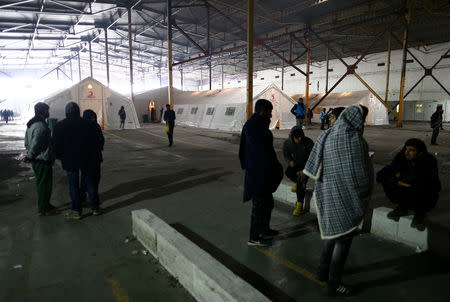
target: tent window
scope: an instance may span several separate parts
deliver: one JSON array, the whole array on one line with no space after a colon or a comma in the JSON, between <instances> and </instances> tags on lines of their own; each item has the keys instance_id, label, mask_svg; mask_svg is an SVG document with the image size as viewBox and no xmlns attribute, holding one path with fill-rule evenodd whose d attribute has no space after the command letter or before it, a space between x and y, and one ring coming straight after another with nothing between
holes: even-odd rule
<instances>
[{"instance_id":1,"label":"tent window","mask_svg":"<svg viewBox=\"0 0 450 302\"><path fill-rule=\"evenodd\" d=\"M207 115L214 115L215 109L215 107L211 107L207 108L206 116Z\"/></svg>"},{"instance_id":2,"label":"tent window","mask_svg":"<svg viewBox=\"0 0 450 302\"><path fill-rule=\"evenodd\" d=\"M191 115L195 115L197 112L198 111L198 107L194 107L192 108L191 109Z\"/></svg>"},{"instance_id":3,"label":"tent window","mask_svg":"<svg viewBox=\"0 0 450 302\"><path fill-rule=\"evenodd\" d=\"M416 113L422 113L422 108L423 108L422 104L416 104Z\"/></svg>"},{"instance_id":4,"label":"tent window","mask_svg":"<svg viewBox=\"0 0 450 302\"><path fill-rule=\"evenodd\" d=\"M278 74L276 77L275 75L275 78L279 78Z\"/></svg>"},{"instance_id":5,"label":"tent window","mask_svg":"<svg viewBox=\"0 0 450 302\"><path fill-rule=\"evenodd\" d=\"M236 107L227 107L226 110L225 115L229 116L233 116L235 112Z\"/></svg>"},{"instance_id":6,"label":"tent window","mask_svg":"<svg viewBox=\"0 0 450 302\"><path fill-rule=\"evenodd\" d=\"M178 108L177 110L177 114L180 115L183 113L184 108Z\"/></svg>"},{"instance_id":7,"label":"tent window","mask_svg":"<svg viewBox=\"0 0 450 302\"><path fill-rule=\"evenodd\" d=\"M264 77L262 77L261 80L264 80Z\"/></svg>"},{"instance_id":8,"label":"tent window","mask_svg":"<svg viewBox=\"0 0 450 302\"><path fill-rule=\"evenodd\" d=\"M290 74L291 77L296 75L294 74L296 73L294 73Z\"/></svg>"}]
</instances>

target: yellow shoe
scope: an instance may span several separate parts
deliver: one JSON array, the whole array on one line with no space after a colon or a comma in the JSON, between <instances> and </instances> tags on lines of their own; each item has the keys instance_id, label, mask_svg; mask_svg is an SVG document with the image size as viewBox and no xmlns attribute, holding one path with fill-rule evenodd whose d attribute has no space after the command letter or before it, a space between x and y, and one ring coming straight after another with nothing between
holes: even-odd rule
<instances>
[{"instance_id":1,"label":"yellow shoe","mask_svg":"<svg viewBox=\"0 0 450 302\"><path fill-rule=\"evenodd\" d=\"M295 184L295 185L291 187L291 192L296 192L297 190L297 184Z\"/></svg>"},{"instance_id":2,"label":"yellow shoe","mask_svg":"<svg viewBox=\"0 0 450 302\"><path fill-rule=\"evenodd\" d=\"M294 209L293 214L294 216L298 216L303 213L303 202L297 202L296 204L296 208Z\"/></svg>"}]
</instances>

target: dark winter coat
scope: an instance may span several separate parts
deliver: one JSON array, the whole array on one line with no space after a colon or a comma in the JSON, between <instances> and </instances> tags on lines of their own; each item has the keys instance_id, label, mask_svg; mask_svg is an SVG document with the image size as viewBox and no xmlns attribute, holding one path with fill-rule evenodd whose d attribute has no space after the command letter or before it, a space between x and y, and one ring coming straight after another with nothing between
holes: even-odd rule
<instances>
[{"instance_id":1,"label":"dark winter coat","mask_svg":"<svg viewBox=\"0 0 450 302\"><path fill-rule=\"evenodd\" d=\"M94 126L87 121L81 118L78 112L78 116L74 114L70 115L66 114L66 118L56 124L53 136L53 142L56 158L61 160L63 169L67 171L76 171L87 167L91 154L95 153L96 139L96 131Z\"/></svg>"},{"instance_id":2,"label":"dark winter coat","mask_svg":"<svg viewBox=\"0 0 450 302\"><path fill-rule=\"evenodd\" d=\"M244 202L249 200L256 196L260 197L275 192L283 177L283 169L277 158L273 145L273 135L269 129L270 119L264 116L261 116L255 113L250 118L245 124L242 130L239 151L239 157L242 169L245 169L244 196Z\"/></svg>"},{"instance_id":3,"label":"dark winter coat","mask_svg":"<svg viewBox=\"0 0 450 302\"><path fill-rule=\"evenodd\" d=\"M174 124L175 118L176 120L175 111L170 109L168 110L166 110L164 114L164 121L168 122L170 124Z\"/></svg>"},{"instance_id":4,"label":"dark winter coat","mask_svg":"<svg viewBox=\"0 0 450 302\"><path fill-rule=\"evenodd\" d=\"M120 120L125 120L126 118L126 113L124 109L125 108L121 108L118 113L118 114L120 118Z\"/></svg>"},{"instance_id":5,"label":"dark winter coat","mask_svg":"<svg viewBox=\"0 0 450 302\"><path fill-rule=\"evenodd\" d=\"M442 126L442 113L437 111L433 113L430 120L430 127L434 129Z\"/></svg>"},{"instance_id":6,"label":"dark winter coat","mask_svg":"<svg viewBox=\"0 0 450 302\"><path fill-rule=\"evenodd\" d=\"M302 171L308 159L312 149L314 145L314 143L311 139L307 137L303 137L298 144L293 141L292 132L299 127L295 126L290 130L289 139L286 140L283 145L283 152L284 158L289 166L291 160L299 167Z\"/></svg>"}]
</instances>

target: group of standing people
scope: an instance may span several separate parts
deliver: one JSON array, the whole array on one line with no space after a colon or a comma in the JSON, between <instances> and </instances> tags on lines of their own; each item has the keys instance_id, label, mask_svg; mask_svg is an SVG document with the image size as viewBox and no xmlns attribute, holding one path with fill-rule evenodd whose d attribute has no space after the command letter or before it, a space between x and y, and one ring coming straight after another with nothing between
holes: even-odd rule
<instances>
[{"instance_id":1,"label":"group of standing people","mask_svg":"<svg viewBox=\"0 0 450 302\"><path fill-rule=\"evenodd\" d=\"M49 116L49 106L41 102L34 105L35 115L28 123L25 138L25 146L27 151L24 161L31 163L36 177L36 183L38 198L38 215L42 216L60 213L50 202L52 190L53 166L55 159L59 159L66 174L69 186L69 194L72 202L71 211L64 216L69 219L80 219L82 214L82 203L86 201L88 194L93 216L102 214L99 204L98 187L100 182L102 155L104 144L104 139L101 128L98 124L95 112L89 109L83 112L83 117L80 116L80 109L77 103L71 102L66 105L65 110L66 118L56 124L52 135L46 121Z\"/></svg>"},{"instance_id":2,"label":"group of standing people","mask_svg":"<svg viewBox=\"0 0 450 302\"><path fill-rule=\"evenodd\" d=\"M374 187L374 173L367 143L363 137L365 120L369 111L366 106L355 105L347 108L342 107L336 108L329 112L331 127L320 134L315 143L303 133L302 124L294 126L283 146L283 155L286 161L286 176L296 183L290 191L297 192L297 203L293 215L299 215L305 212L304 201L307 182L309 178L315 179L314 198L316 204L319 230L324 243L316 278L326 283L326 294L331 295L350 295L353 290L342 282L342 278L344 267L354 235L366 212L369 200ZM273 137L269 128L272 106L268 100L261 99L256 102L255 112L245 124L242 130L239 152L241 167L245 170L244 191L244 202L252 200L252 207L248 245L267 246L271 244L274 236L278 235L279 231L270 228L271 213L274 206L272 193L275 192L283 177L283 169L277 158L273 144ZM394 219L407 214L410 209L416 214L410 226L420 228L424 221L425 214L435 206L438 199L440 188L436 159L428 153L422 140L410 139L389 166L377 173L377 181L382 183L388 199L399 206L387 216ZM301 111L293 111L300 116Z\"/></svg>"},{"instance_id":3,"label":"group of standing people","mask_svg":"<svg viewBox=\"0 0 450 302\"><path fill-rule=\"evenodd\" d=\"M14 116L14 112L12 110L6 109L2 109L4 110L0 110L0 118L6 122L6 125L10 119L11 120L12 120Z\"/></svg>"}]
</instances>

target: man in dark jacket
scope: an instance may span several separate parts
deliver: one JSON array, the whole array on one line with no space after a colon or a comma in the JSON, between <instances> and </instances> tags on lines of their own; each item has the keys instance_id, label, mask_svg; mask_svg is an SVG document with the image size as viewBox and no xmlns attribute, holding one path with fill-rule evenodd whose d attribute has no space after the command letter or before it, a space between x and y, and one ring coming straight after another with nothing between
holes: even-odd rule
<instances>
[{"instance_id":1,"label":"man in dark jacket","mask_svg":"<svg viewBox=\"0 0 450 302\"><path fill-rule=\"evenodd\" d=\"M89 155L86 168L82 169L80 188L81 198L82 204L86 199L86 192L88 193L91 207L95 216L101 213L99 206L99 199L98 190L101 174L102 153L104 146L104 138L101 127L97 122L97 116L95 112L89 109L88 109L83 112L83 119L90 123L92 128L95 129L95 138L94 145L90 146L92 151Z\"/></svg>"},{"instance_id":2,"label":"man in dark jacket","mask_svg":"<svg viewBox=\"0 0 450 302\"><path fill-rule=\"evenodd\" d=\"M441 189L441 185L438 173L437 161L434 156L427 152L426 144L421 140L414 138L407 140L402 150L397 154L392 162L377 173L377 182L382 183L385 192L390 201L398 206L388 214L388 218L398 221L399 217L407 215L409 210L415 211L415 215L410 226L423 230L425 226L424 222L425 218L425 214L435 207L438 200Z\"/></svg>"},{"instance_id":3,"label":"man in dark jacket","mask_svg":"<svg viewBox=\"0 0 450 302\"><path fill-rule=\"evenodd\" d=\"M433 130L432 134L431 143L433 145L437 145L436 140L439 134L440 129L444 129L442 127L442 123L443 117L442 119L443 112L442 105L438 105L435 112L432 114L431 118L430 125Z\"/></svg>"},{"instance_id":4,"label":"man in dark jacket","mask_svg":"<svg viewBox=\"0 0 450 302\"><path fill-rule=\"evenodd\" d=\"M50 200L52 191L52 166L54 161L54 157L51 146L51 132L45 120L49 117L49 107L46 103L39 102L34 107L35 115L27 124L27 128L25 136L25 145L27 152L24 162L30 162L36 178L36 185L38 197L38 216L54 214L58 213L53 205L50 204Z\"/></svg>"},{"instance_id":5,"label":"man in dark jacket","mask_svg":"<svg viewBox=\"0 0 450 302\"><path fill-rule=\"evenodd\" d=\"M174 122L176 118L174 110L171 110L170 106L168 103L166 106L166 110L164 114L164 120L166 123L166 127L168 124L169 130L167 133L169 141L169 147L171 147L173 143L173 138Z\"/></svg>"},{"instance_id":6,"label":"man in dark jacket","mask_svg":"<svg viewBox=\"0 0 450 302\"><path fill-rule=\"evenodd\" d=\"M124 129L125 121L126 117L126 113L124 107L125 106L121 106L121 107L118 113L120 120L119 130L120 129Z\"/></svg>"},{"instance_id":7,"label":"man in dark jacket","mask_svg":"<svg viewBox=\"0 0 450 302\"><path fill-rule=\"evenodd\" d=\"M297 104L294 105L291 109L291 113L296 116L296 125L301 128L303 127L303 124L306 112L305 106L303 102L303 98L299 98Z\"/></svg>"},{"instance_id":8,"label":"man in dark jacket","mask_svg":"<svg viewBox=\"0 0 450 302\"><path fill-rule=\"evenodd\" d=\"M306 137L302 129L296 126L294 126L291 130L289 137L284 143L283 148L283 154L288 166L285 172L287 177L296 183L290 190L297 193L297 200L296 207L293 213L294 217L303 213L303 203L305 196L308 177L301 172L304 168L313 147L315 143L310 138Z\"/></svg>"},{"instance_id":9,"label":"man in dark jacket","mask_svg":"<svg viewBox=\"0 0 450 302\"><path fill-rule=\"evenodd\" d=\"M86 169L88 164L89 156L94 150L92 149L95 144L95 129L85 120L80 117L80 110L78 104L71 102L66 105L65 111L66 113L66 118L56 124L54 131L54 146L57 159L61 159L62 167L66 172L69 184L70 195L72 202L72 211L64 216L69 219L80 219L82 211L80 198L79 173L80 169Z\"/></svg>"},{"instance_id":10,"label":"man in dark jacket","mask_svg":"<svg viewBox=\"0 0 450 302\"><path fill-rule=\"evenodd\" d=\"M278 231L270 229L270 222L271 214L274 204L272 193L275 192L283 177L283 169L277 158L273 145L273 135L269 129L271 114L273 107L269 100L259 99L255 105L255 112L245 124L242 130L239 151L239 157L242 169L245 169L244 196L244 202L253 199L251 219L250 234L248 245L253 245L266 246L271 244L270 238L278 234Z\"/></svg>"}]
</instances>

